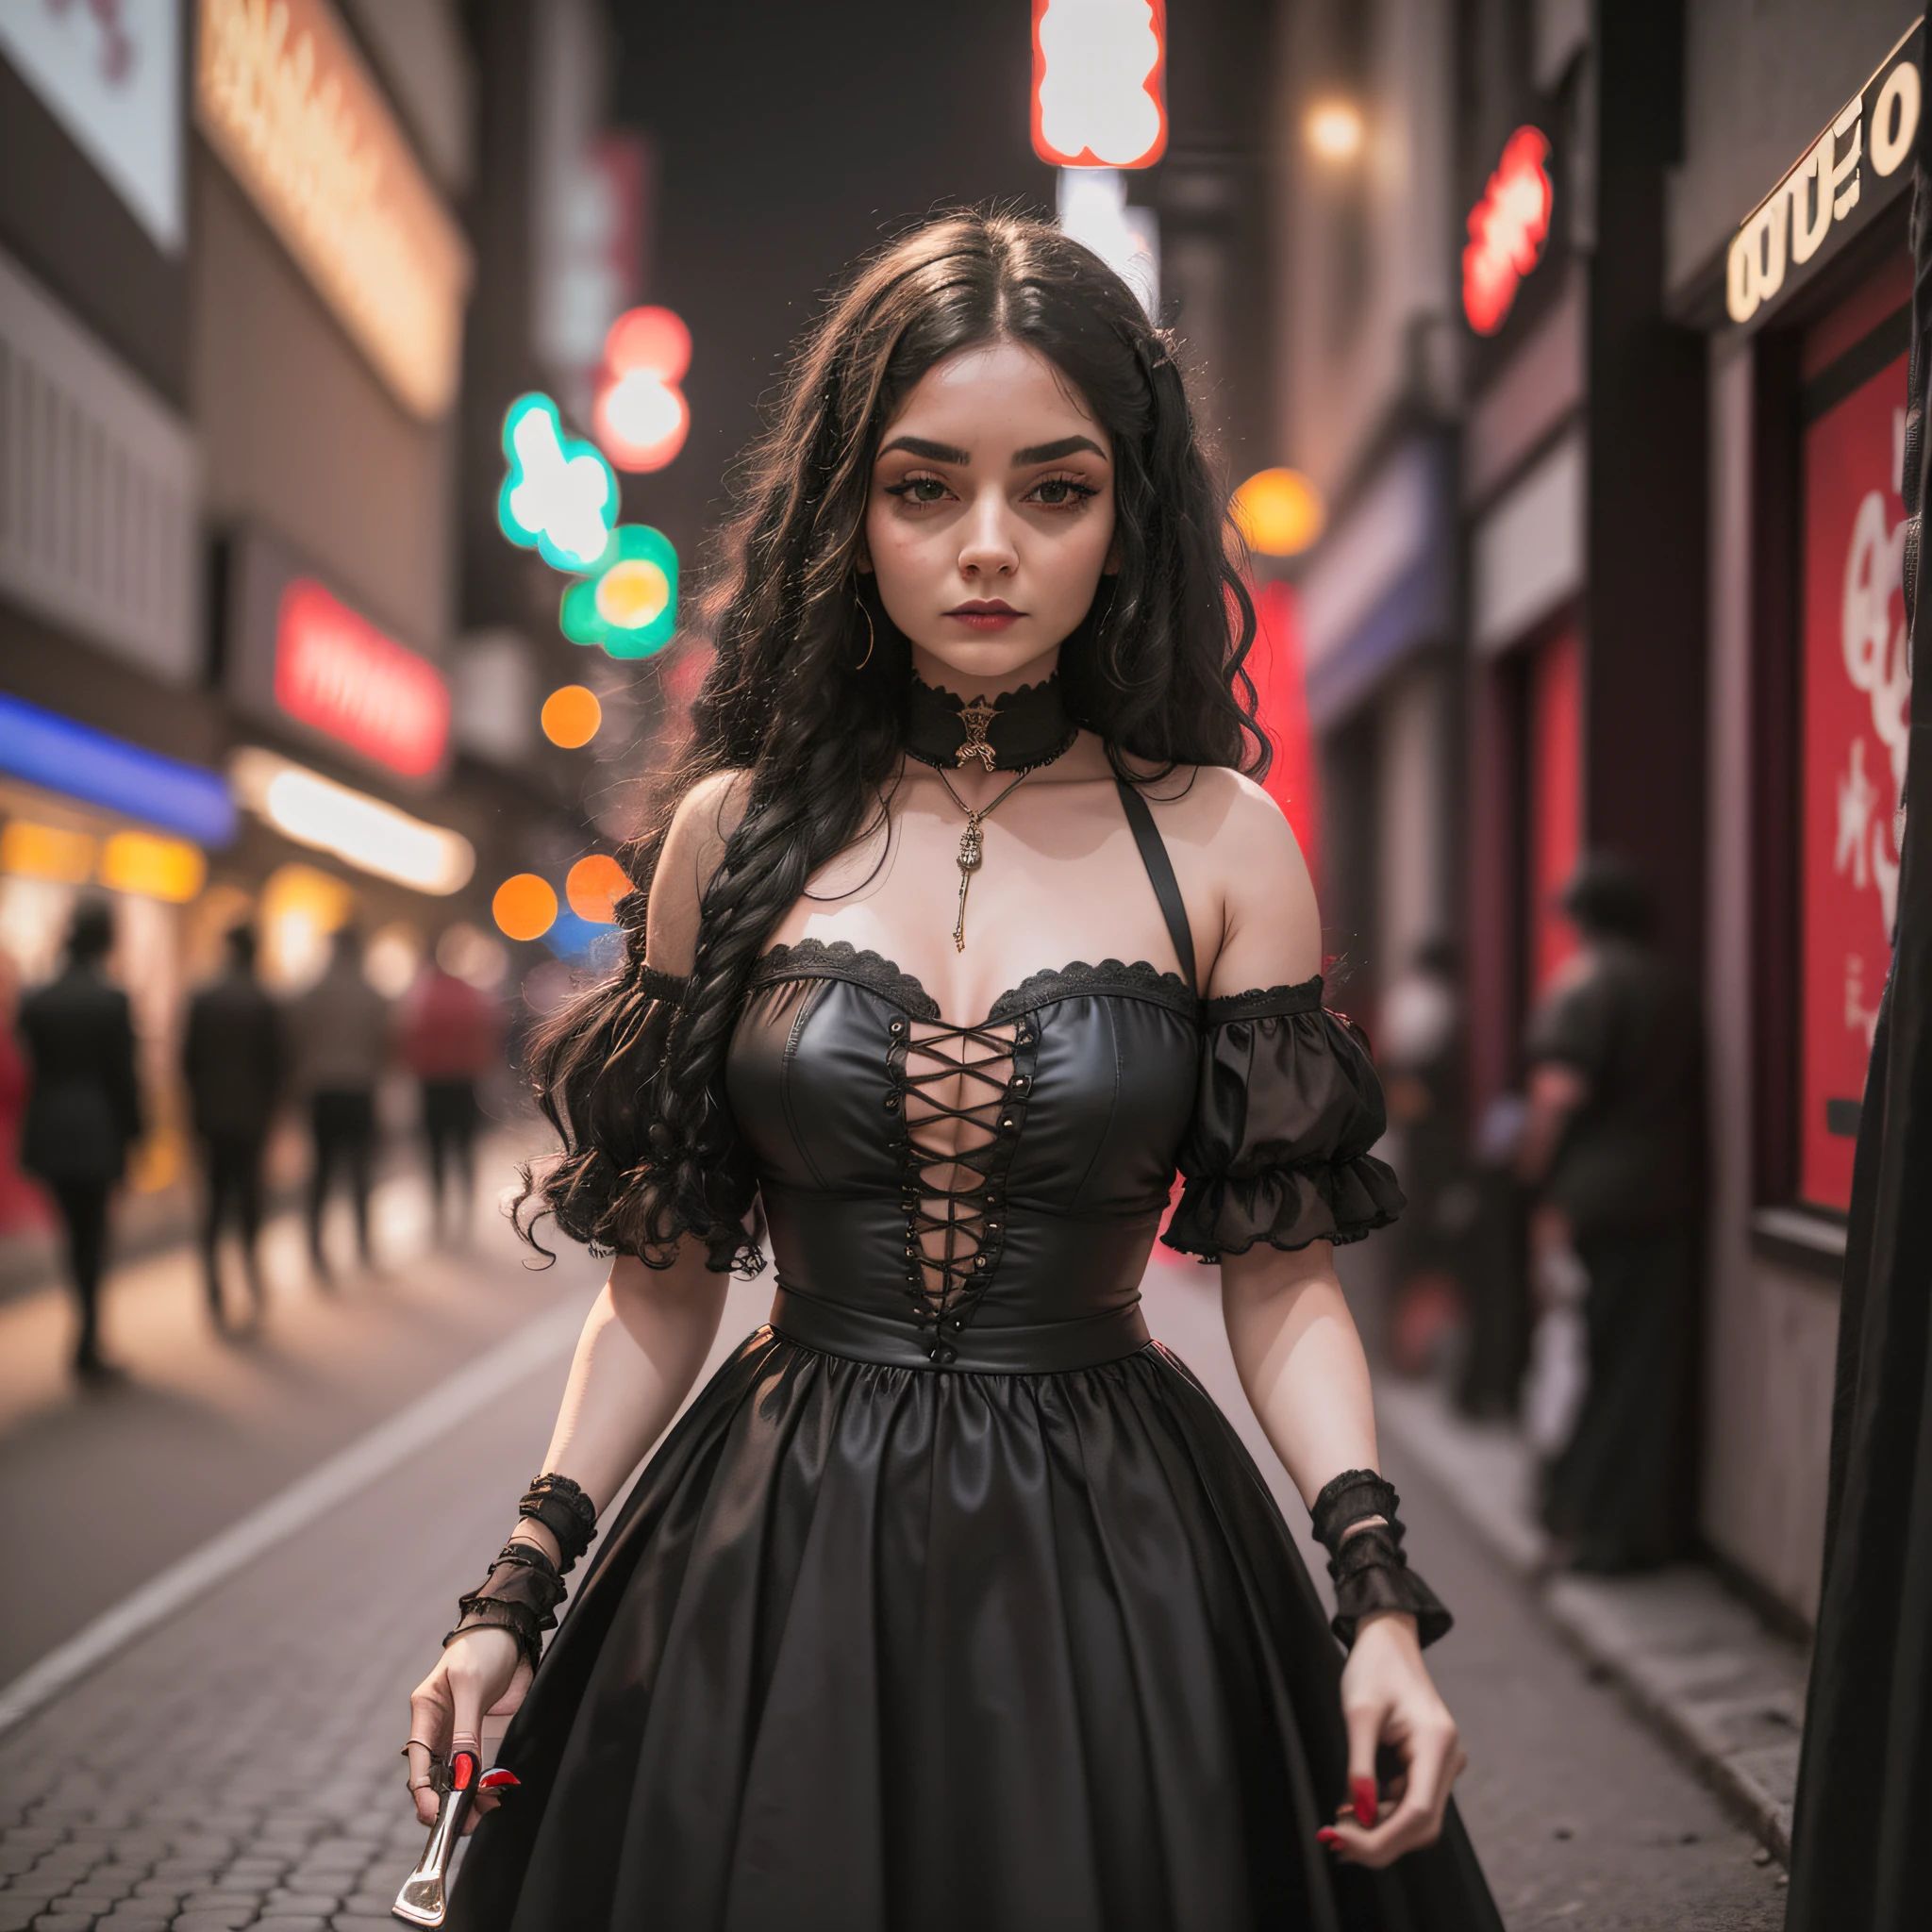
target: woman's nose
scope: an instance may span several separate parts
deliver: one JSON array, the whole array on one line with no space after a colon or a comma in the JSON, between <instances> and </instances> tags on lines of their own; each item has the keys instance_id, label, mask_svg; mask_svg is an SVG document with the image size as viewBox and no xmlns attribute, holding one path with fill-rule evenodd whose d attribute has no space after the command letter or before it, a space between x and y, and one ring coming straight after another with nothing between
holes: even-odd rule
<instances>
[{"instance_id":1,"label":"woman's nose","mask_svg":"<svg viewBox=\"0 0 1932 1932\"><path fill-rule=\"evenodd\" d=\"M982 576L1010 575L1017 565L1017 554L1003 496L991 496L974 504L964 531L958 561L962 575Z\"/></svg>"}]
</instances>

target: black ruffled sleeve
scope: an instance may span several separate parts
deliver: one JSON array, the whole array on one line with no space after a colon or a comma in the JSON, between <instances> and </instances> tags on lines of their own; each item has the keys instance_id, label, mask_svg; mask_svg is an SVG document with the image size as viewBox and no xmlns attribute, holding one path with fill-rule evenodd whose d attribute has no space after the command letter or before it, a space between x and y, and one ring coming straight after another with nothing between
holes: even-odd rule
<instances>
[{"instance_id":1,"label":"black ruffled sleeve","mask_svg":"<svg viewBox=\"0 0 1932 1932\"><path fill-rule=\"evenodd\" d=\"M1185 1189L1163 1239L1167 1246L1211 1262L1264 1242L1286 1251L1317 1241L1351 1242L1393 1221L1406 1204L1391 1169L1368 1152L1387 1129L1380 1082L1366 1054L1343 1023L1323 1008L1320 976L1305 983L1209 1001L1194 1116L1179 1156Z\"/></svg>"}]
</instances>

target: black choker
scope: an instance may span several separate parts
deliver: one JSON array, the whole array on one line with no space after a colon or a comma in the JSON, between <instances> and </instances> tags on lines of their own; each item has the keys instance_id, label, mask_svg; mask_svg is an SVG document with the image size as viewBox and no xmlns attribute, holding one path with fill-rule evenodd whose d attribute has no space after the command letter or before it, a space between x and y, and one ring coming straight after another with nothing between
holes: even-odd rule
<instances>
[{"instance_id":1,"label":"black choker","mask_svg":"<svg viewBox=\"0 0 1932 1932\"><path fill-rule=\"evenodd\" d=\"M969 705L952 692L929 685L914 674L910 683L904 746L910 757L941 770L977 761L986 771L1028 772L1052 761L1072 747L1079 729L1064 710L1058 675L989 699L978 695Z\"/></svg>"}]
</instances>

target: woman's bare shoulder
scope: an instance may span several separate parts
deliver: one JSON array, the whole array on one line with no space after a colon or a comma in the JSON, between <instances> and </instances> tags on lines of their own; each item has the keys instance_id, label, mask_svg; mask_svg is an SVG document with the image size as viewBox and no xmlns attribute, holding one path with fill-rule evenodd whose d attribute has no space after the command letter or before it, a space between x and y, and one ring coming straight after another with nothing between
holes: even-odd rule
<instances>
[{"instance_id":1,"label":"woman's bare shoulder","mask_svg":"<svg viewBox=\"0 0 1932 1932\"><path fill-rule=\"evenodd\" d=\"M706 775L691 786L675 810L652 882L647 909L646 954L652 965L661 971L682 976L691 970L703 899L724 858L728 840L742 819L748 799L751 774L741 770L724 770Z\"/></svg>"},{"instance_id":2,"label":"woman's bare shoulder","mask_svg":"<svg viewBox=\"0 0 1932 1932\"><path fill-rule=\"evenodd\" d=\"M1260 986L1298 983L1320 972L1322 958L1320 918L1308 869L1294 833L1275 800L1256 781L1227 767L1184 767L1143 787L1176 861L1219 906L1222 940L1209 977L1208 991L1217 994Z\"/></svg>"}]
</instances>

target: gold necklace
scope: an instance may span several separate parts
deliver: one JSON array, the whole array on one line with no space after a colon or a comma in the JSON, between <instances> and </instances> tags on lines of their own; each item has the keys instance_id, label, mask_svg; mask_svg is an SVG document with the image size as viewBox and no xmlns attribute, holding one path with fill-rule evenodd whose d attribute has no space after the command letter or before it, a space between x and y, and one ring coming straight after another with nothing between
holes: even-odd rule
<instances>
[{"instance_id":1,"label":"gold necklace","mask_svg":"<svg viewBox=\"0 0 1932 1932\"><path fill-rule=\"evenodd\" d=\"M981 826L988 817L1038 766L1023 771L986 806L977 809L970 808L954 789L942 767L932 767L951 797L966 816L966 824L960 839L957 860L960 875L957 923L953 935L957 950L964 952L966 902L972 875L983 864L983 841ZM962 761L967 754L962 748Z\"/></svg>"}]
</instances>

